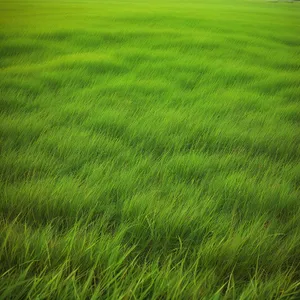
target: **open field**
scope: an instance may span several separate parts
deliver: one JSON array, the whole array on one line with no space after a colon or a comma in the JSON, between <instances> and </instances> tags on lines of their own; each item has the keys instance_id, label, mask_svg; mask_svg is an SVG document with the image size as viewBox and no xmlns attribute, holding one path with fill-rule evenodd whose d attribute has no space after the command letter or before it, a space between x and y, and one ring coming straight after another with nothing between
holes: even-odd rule
<instances>
[{"instance_id":1,"label":"open field","mask_svg":"<svg viewBox=\"0 0 300 300\"><path fill-rule=\"evenodd\" d=\"M264 1L214 0L161 1L57 0L0 0L0 299L154 299L300 299L300 212L299 197L300 175L299 155L300 149L300 3L272 3Z\"/></svg>"}]
</instances>

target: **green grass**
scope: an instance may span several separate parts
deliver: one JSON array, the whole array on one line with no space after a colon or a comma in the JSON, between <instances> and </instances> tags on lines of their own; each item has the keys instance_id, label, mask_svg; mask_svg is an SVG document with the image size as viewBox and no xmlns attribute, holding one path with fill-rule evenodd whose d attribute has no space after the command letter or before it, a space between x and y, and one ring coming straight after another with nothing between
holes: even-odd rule
<instances>
[{"instance_id":1,"label":"green grass","mask_svg":"<svg viewBox=\"0 0 300 300\"><path fill-rule=\"evenodd\" d=\"M0 0L0 182L0 299L207 299L300 299L300 214L299 195L300 175L299 155L300 128L300 3L224 0L153 1L91 0L84 1Z\"/></svg>"}]
</instances>

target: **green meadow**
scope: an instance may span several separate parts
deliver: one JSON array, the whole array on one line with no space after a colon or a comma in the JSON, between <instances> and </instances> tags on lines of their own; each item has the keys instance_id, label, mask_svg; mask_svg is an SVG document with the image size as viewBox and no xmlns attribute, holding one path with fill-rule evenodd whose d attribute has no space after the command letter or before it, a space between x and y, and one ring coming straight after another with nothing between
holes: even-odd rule
<instances>
[{"instance_id":1,"label":"green meadow","mask_svg":"<svg viewBox=\"0 0 300 300\"><path fill-rule=\"evenodd\" d=\"M141 300L296 299L300 299L300 125L300 2L289 3L254 0L139 0L0 0L0 299L86 299Z\"/></svg>"}]
</instances>

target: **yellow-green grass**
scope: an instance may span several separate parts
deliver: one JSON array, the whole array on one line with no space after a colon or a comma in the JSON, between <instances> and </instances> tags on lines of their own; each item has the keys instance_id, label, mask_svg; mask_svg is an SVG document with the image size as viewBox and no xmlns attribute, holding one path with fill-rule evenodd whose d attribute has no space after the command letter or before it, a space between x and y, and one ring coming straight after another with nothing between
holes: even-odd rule
<instances>
[{"instance_id":1,"label":"yellow-green grass","mask_svg":"<svg viewBox=\"0 0 300 300\"><path fill-rule=\"evenodd\" d=\"M300 277L299 139L300 59L300 3L231 0L143 1L100 1L0 0L0 129L1 135L0 180L0 299L263 299L299 299Z\"/></svg>"}]
</instances>

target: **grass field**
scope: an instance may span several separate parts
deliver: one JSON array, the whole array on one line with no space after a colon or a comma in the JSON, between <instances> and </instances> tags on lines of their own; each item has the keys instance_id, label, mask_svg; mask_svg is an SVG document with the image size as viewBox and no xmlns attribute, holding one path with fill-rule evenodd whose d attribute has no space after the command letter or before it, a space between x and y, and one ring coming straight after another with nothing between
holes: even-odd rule
<instances>
[{"instance_id":1,"label":"grass field","mask_svg":"<svg viewBox=\"0 0 300 300\"><path fill-rule=\"evenodd\" d=\"M0 0L0 152L0 299L161 299L300 299L300 213L299 196L300 174L299 156L300 148L300 3L232 0L215 1L201 0L174 1L44 0Z\"/></svg>"}]
</instances>

